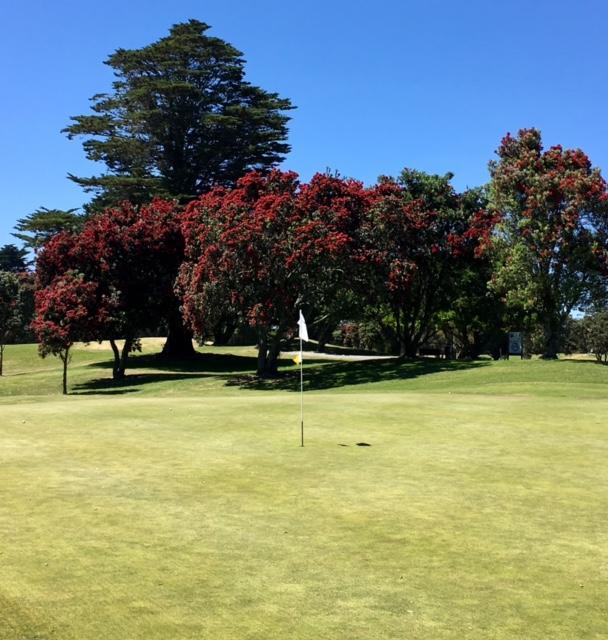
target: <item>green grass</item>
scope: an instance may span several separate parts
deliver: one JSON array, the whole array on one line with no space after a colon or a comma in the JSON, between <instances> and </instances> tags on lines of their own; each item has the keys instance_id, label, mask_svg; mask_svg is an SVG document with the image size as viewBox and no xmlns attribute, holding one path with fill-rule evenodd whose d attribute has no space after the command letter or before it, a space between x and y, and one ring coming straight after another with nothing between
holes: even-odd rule
<instances>
[{"instance_id":1,"label":"green grass","mask_svg":"<svg viewBox=\"0 0 608 640\"><path fill-rule=\"evenodd\" d=\"M6 376L0 380L0 634L2 640L175 639L489 639L598 639L608 637L608 368L585 361L439 362L308 362L306 372L306 448L299 448L299 400L295 370L275 383L258 384L252 377L253 349L204 349L195 365L169 365L154 356L155 342L134 359L129 378L121 385L112 384L108 350L78 349L70 369L71 396L59 396L61 373L57 360L39 360L31 345L6 348Z\"/></svg>"}]
</instances>

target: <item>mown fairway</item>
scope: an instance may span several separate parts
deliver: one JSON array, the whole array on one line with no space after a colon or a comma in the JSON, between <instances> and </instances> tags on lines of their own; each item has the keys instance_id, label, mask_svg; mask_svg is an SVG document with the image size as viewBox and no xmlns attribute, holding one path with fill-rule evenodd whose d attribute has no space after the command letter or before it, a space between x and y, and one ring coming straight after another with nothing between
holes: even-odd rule
<instances>
[{"instance_id":1,"label":"mown fairway","mask_svg":"<svg viewBox=\"0 0 608 640\"><path fill-rule=\"evenodd\" d=\"M251 349L205 351L196 367L164 368L145 350L122 388L111 385L108 350L78 350L70 371L71 396L60 396L60 363L37 358L34 346L8 347L0 394L0 638L8 640L191 639L501 639L505 640L608 638L608 369L591 362L526 361L463 363L310 363L306 373L306 448L299 448L299 398L293 377L259 389L247 375L253 365Z\"/></svg>"}]
</instances>

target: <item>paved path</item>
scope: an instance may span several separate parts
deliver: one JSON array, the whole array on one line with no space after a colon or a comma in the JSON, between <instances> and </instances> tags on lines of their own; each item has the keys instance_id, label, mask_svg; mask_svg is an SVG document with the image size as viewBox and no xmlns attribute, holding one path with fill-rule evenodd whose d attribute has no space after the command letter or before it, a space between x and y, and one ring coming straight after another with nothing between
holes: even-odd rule
<instances>
[{"instance_id":1,"label":"paved path","mask_svg":"<svg viewBox=\"0 0 608 640\"><path fill-rule=\"evenodd\" d=\"M312 351L304 351L303 357L306 362L307 359L322 360L355 361L380 360L394 359L398 356L364 355L335 354L331 354ZM285 351L280 354L286 357L294 357L299 351Z\"/></svg>"}]
</instances>

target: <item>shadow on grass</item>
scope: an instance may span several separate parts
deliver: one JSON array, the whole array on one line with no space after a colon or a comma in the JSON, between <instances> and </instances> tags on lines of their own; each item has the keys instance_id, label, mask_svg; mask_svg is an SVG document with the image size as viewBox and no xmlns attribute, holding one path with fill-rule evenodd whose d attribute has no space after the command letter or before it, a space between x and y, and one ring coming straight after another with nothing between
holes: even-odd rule
<instances>
[{"instance_id":1,"label":"shadow on grass","mask_svg":"<svg viewBox=\"0 0 608 640\"><path fill-rule=\"evenodd\" d=\"M487 366L490 361L456 361L421 359L403 361L398 359L379 359L354 362L342 362L320 363L316 366L306 367L304 371L304 389L309 391L395 380L405 380L445 371L459 371ZM254 376L234 376L227 381L226 385L259 390L280 390L299 391L299 372L295 370L287 372L275 379L260 379Z\"/></svg>"},{"instance_id":2,"label":"shadow on grass","mask_svg":"<svg viewBox=\"0 0 608 640\"><path fill-rule=\"evenodd\" d=\"M200 372L211 373L229 373L255 371L257 362L255 357L228 354L206 353L196 353L192 358L184 359L170 359L158 354L133 354L129 356L127 369L153 369L161 371L192 373ZM113 359L88 364L89 367L112 369ZM283 359L282 364L287 364L289 361Z\"/></svg>"},{"instance_id":3,"label":"shadow on grass","mask_svg":"<svg viewBox=\"0 0 608 640\"><path fill-rule=\"evenodd\" d=\"M82 395L117 395L137 392L138 388L150 383L211 378L229 381L234 377L240 378L244 374L250 374L246 378L254 378L257 361L255 357L213 353L203 354L197 353L194 357L187 359L168 359L160 354L134 354L129 357L126 375L122 380L115 380L111 377L94 379L74 386L72 393ZM113 359L87 364L92 368L112 370ZM290 359L280 359L278 365L283 367L293 364ZM154 369L149 373L139 373L143 369Z\"/></svg>"},{"instance_id":4,"label":"shadow on grass","mask_svg":"<svg viewBox=\"0 0 608 640\"><path fill-rule=\"evenodd\" d=\"M137 388L148 384L169 381L189 380L210 377L209 375L193 373L135 373L129 374L128 371L126 377L121 380L115 380L112 378L99 378L73 386L73 395L118 395L138 392Z\"/></svg>"},{"instance_id":5,"label":"shadow on grass","mask_svg":"<svg viewBox=\"0 0 608 640\"><path fill-rule=\"evenodd\" d=\"M255 375L256 357L212 353L208 354L198 354L193 358L185 360L169 360L157 354L134 355L130 357L127 375L122 381L109 378L96 379L74 386L74 393L82 395L117 395L135 392L146 384L170 381L174 382L211 377L225 381L225 385L255 390L276 390L299 391L299 371L294 367L290 359L280 359L279 367L292 366L291 370L281 372L278 378L260 379ZM405 380L445 371L458 371L487 366L490 361L455 361L428 359L404 360L383 358L363 361L344 361L338 362L316 361L305 367L304 388L309 391L395 380ZM93 367L111 369L112 360L89 364ZM140 369L155 369L154 373L140 373ZM130 374L129 369L136 371Z\"/></svg>"}]
</instances>

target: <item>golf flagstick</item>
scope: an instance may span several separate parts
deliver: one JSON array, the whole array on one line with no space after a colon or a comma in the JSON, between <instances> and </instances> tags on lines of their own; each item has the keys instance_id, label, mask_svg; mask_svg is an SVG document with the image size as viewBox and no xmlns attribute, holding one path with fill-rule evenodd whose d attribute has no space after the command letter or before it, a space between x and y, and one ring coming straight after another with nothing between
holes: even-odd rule
<instances>
[{"instance_id":1,"label":"golf flagstick","mask_svg":"<svg viewBox=\"0 0 608 640\"><path fill-rule=\"evenodd\" d=\"M301 447L305 446L304 445L304 432L303 409L303 352L302 337L300 336L300 371L300 379L301 401Z\"/></svg>"},{"instance_id":2,"label":"golf flagstick","mask_svg":"<svg viewBox=\"0 0 608 640\"><path fill-rule=\"evenodd\" d=\"M298 358L300 366L300 380L301 402L301 447L304 447L304 432L303 409L303 341L308 341L309 339L305 320L301 310L299 310L299 314L298 325L299 329L298 333L299 337L299 343L300 349Z\"/></svg>"}]
</instances>

